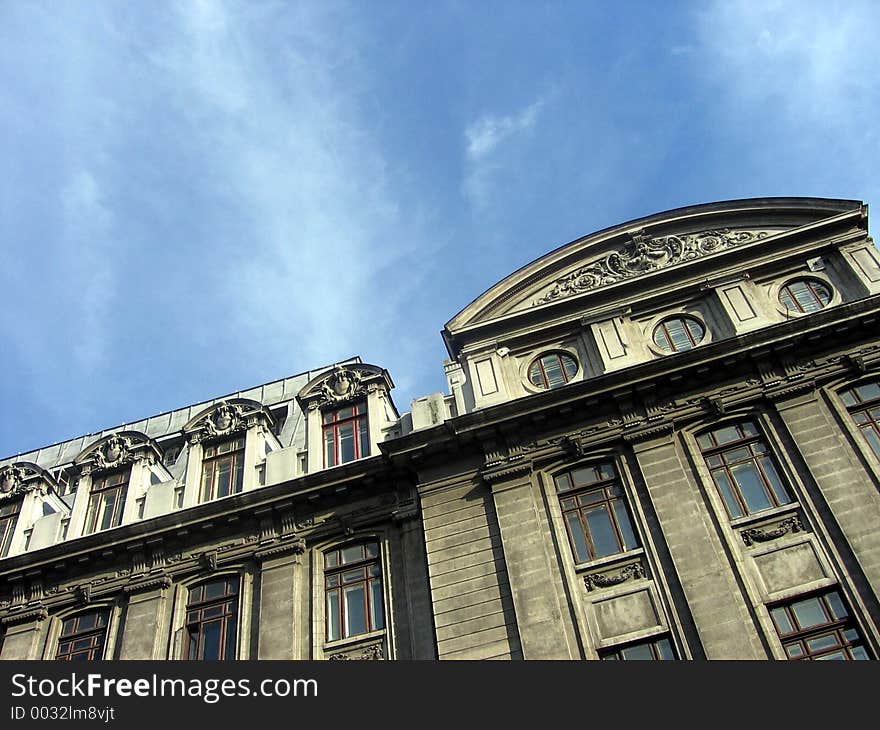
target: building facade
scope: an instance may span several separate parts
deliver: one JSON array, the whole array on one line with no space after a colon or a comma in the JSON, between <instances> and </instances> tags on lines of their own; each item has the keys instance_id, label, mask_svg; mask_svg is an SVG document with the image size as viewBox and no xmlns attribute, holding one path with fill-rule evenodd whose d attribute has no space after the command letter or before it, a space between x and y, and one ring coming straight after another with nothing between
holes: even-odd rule
<instances>
[{"instance_id":1,"label":"building facade","mask_svg":"<svg viewBox=\"0 0 880 730\"><path fill-rule=\"evenodd\" d=\"M444 327L449 391L419 398L401 415L392 400L390 373L357 358L0 461L0 659L875 659L880 647L880 257L868 234L866 205L851 200L768 198L692 206L632 221L568 243L507 277L462 310Z\"/></svg>"}]
</instances>

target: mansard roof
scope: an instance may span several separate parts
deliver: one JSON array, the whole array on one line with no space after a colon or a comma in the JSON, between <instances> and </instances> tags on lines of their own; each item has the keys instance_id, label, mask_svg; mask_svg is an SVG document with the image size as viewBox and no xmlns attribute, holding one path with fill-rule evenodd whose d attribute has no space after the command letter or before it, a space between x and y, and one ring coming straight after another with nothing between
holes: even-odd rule
<instances>
[{"instance_id":1,"label":"mansard roof","mask_svg":"<svg viewBox=\"0 0 880 730\"><path fill-rule=\"evenodd\" d=\"M594 292L640 277L647 277L671 267L684 267L698 259L723 255L728 250L758 244L794 231L851 218L866 228L866 207L861 201L817 198L755 198L689 206L637 219L595 232L559 247L513 273L480 295L446 324L444 334L451 353L455 354L455 340L459 334L487 323L543 308L548 309L573 298L588 297Z\"/></svg>"}]
</instances>

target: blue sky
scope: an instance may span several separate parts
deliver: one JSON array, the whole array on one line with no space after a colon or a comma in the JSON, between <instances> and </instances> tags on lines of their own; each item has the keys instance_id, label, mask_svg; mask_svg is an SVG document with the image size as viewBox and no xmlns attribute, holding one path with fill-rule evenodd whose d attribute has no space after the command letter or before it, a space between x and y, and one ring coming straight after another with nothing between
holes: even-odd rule
<instances>
[{"instance_id":1,"label":"blue sky","mask_svg":"<svg viewBox=\"0 0 880 730\"><path fill-rule=\"evenodd\" d=\"M811 195L880 201L879 60L874 46L880 11L878 2L703 2L520 2L516 0L308 2L7 0L0 5L0 218L1 456L7 456L358 355L391 371L398 407L407 411L411 398L445 389L441 328L449 318L502 277L562 243L603 227L681 205L763 195Z\"/></svg>"}]
</instances>

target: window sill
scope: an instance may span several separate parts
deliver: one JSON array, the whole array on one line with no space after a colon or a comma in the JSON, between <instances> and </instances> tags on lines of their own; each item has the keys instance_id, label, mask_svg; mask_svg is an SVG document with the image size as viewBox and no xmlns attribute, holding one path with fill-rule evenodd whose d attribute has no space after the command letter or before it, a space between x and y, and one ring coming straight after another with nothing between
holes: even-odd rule
<instances>
[{"instance_id":1,"label":"window sill","mask_svg":"<svg viewBox=\"0 0 880 730\"><path fill-rule=\"evenodd\" d=\"M386 629L381 629L330 642L324 642L323 646L323 650L325 654L355 647L363 643L368 643L377 639L384 638L386 633Z\"/></svg>"},{"instance_id":2,"label":"window sill","mask_svg":"<svg viewBox=\"0 0 880 730\"><path fill-rule=\"evenodd\" d=\"M590 561L575 564L575 572L580 574L595 569L614 565L619 562L625 562L630 560L635 557L644 555L644 548L640 547L624 552L618 553L600 558Z\"/></svg>"},{"instance_id":3,"label":"window sill","mask_svg":"<svg viewBox=\"0 0 880 730\"><path fill-rule=\"evenodd\" d=\"M796 500L787 504L753 513L730 521L730 526L735 530L778 517L785 516L791 513L797 513L801 507Z\"/></svg>"}]
</instances>

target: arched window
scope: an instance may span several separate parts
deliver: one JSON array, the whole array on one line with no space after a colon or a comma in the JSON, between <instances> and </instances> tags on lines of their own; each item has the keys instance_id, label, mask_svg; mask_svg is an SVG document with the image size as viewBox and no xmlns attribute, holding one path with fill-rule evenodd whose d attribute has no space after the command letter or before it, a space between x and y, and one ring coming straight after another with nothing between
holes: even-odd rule
<instances>
[{"instance_id":1,"label":"arched window","mask_svg":"<svg viewBox=\"0 0 880 730\"><path fill-rule=\"evenodd\" d=\"M832 298L832 291L828 285L815 279L798 279L787 282L780 290L779 300L786 310L799 313L808 313L820 310L827 306Z\"/></svg>"},{"instance_id":2,"label":"arched window","mask_svg":"<svg viewBox=\"0 0 880 730\"><path fill-rule=\"evenodd\" d=\"M239 592L240 581L238 576L224 576L190 587L186 610L186 620L185 625L187 637L185 657L192 660L231 660L236 658Z\"/></svg>"},{"instance_id":3,"label":"arched window","mask_svg":"<svg viewBox=\"0 0 880 730\"><path fill-rule=\"evenodd\" d=\"M747 420L738 423L721 427L698 436L697 440L714 482L723 500L729 516L736 518L788 503L793 501L782 480L767 446L753 421Z\"/></svg>"},{"instance_id":4,"label":"arched window","mask_svg":"<svg viewBox=\"0 0 880 730\"><path fill-rule=\"evenodd\" d=\"M369 541L330 550L324 553L325 612L326 641L333 641L381 629L385 627L381 563L378 542Z\"/></svg>"},{"instance_id":5,"label":"arched window","mask_svg":"<svg viewBox=\"0 0 880 730\"><path fill-rule=\"evenodd\" d=\"M552 389L564 385L572 380L578 371L578 361L572 356L564 352L553 352L538 357L529 365L528 376L529 380L534 386L544 389Z\"/></svg>"},{"instance_id":6,"label":"arched window","mask_svg":"<svg viewBox=\"0 0 880 730\"><path fill-rule=\"evenodd\" d=\"M610 461L580 467L556 476L555 482L572 550L577 562L584 562L633 549L639 544L634 532L619 477L614 466Z\"/></svg>"},{"instance_id":7,"label":"arched window","mask_svg":"<svg viewBox=\"0 0 880 730\"><path fill-rule=\"evenodd\" d=\"M701 322L693 317L682 316L668 318L660 322L654 329L652 337L654 344L659 348L667 352L682 352L696 347L705 338L705 329Z\"/></svg>"},{"instance_id":8,"label":"arched window","mask_svg":"<svg viewBox=\"0 0 880 730\"><path fill-rule=\"evenodd\" d=\"M873 381L852 387L841 392L841 397L851 416L876 456L880 459L880 381Z\"/></svg>"},{"instance_id":9,"label":"arched window","mask_svg":"<svg viewBox=\"0 0 880 730\"><path fill-rule=\"evenodd\" d=\"M95 476L92 481L85 525L85 534L89 534L121 525L130 476L130 467Z\"/></svg>"},{"instance_id":10,"label":"arched window","mask_svg":"<svg viewBox=\"0 0 880 730\"><path fill-rule=\"evenodd\" d=\"M0 558L7 556L9 551L19 512L20 512L22 501L20 498L0 503Z\"/></svg>"},{"instance_id":11,"label":"arched window","mask_svg":"<svg viewBox=\"0 0 880 730\"><path fill-rule=\"evenodd\" d=\"M56 660L69 661L101 660L103 656L106 639L109 615L109 609L100 609L78 614L63 621L56 656Z\"/></svg>"}]
</instances>

